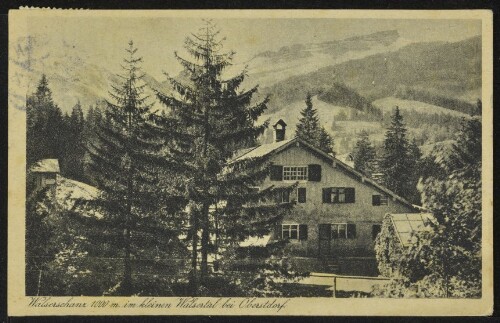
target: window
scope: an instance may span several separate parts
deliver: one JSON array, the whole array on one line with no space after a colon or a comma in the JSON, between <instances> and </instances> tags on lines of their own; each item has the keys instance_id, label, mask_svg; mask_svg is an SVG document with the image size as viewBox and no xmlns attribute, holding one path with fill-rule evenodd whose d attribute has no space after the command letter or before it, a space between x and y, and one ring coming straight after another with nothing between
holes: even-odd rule
<instances>
[{"instance_id":1,"label":"window","mask_svg":"<svg viewBox=\"0 0 500 323\"><path fill-rule=\"evenodd\" d=\"M372 228L372 239L375 240L378 235L381 231L381 225L376 224L378 225L373 225Z\"/></svg>"},{"instance_id":2,"label":"window","mask_svg":"<svg viewBox=\"0 0 500 323\"><path fill-rule=\"evenodd\" d=\"M306 188L302 187L299 187L297 190L297 199L298 203L306 203Z\"/></svg>"},{"instance_id":3,"label":"window","mask_svg":"<svg viewBox=\"0 0 500 323\"><path fill-rule=\"evenodd\" d=\"M354 203L355 201L355 189L353 188L348 188L334 187L332 188L324 188L323 191L323 203Z\"/></svg>"},{"instance_id":4,"label":"window","mask_svg":"<svg viewBox=\"0 0 500 323\"><path fill-rule=\"evenodd\" d=\"M299 225L297 224L293 224L289 225L282 225L282 238L285 239L298 239L298 229Z\"/></svg>"},{"instance_id":5,"label":"window","mask_svg":"<svg viewBox=\"0 0 500 323\"><path fill-rule=\"evenodd\" d=\"M372 196L372 205L374 206L387 205L388 203L388 197L385 195L379 195L375 194L373 195Z\"/></svg>"},{"instance_id":6,"label":"window","mask_svg":"<svg viewBox=\"0 0 500 323\"><path fill-rule=\"evenodd\" d=\"M307 180L308 178L308 167L306 166L284 166L283 169L283 180Z\"/></svg>"},{"instance_id":7,"label":"window","mask_svg":"<svg viewBox=\"0 0 500 323\"><path fill-rule=\"evenodd\" d=\"M282 239L295 240L307 240L308 234L308 226L304 224L283 224L282 226L281 235Z\"/></svg>"},{"instance_id":8,"label":"window","mask_svg":"<svg viewBox=\"0 0 500 323\"><path fill-rule=\"evenodd\" d=\"M289 166L275 165L271 165L270 170L269 176L271 181L281 181L285 180L290 181L298 181L296 180L305 181L305 180L319 182L321 181L321 165L315 164L311 164L306 166Z\"/></svg>"},{"instance_id":9,"label":"window","mask_svg":"<svg viewBox=\"0 0 500 323\"><path fill-rule=\"evenodd\" d=\"M352 224L344 223L337 223L331 225L331 238L334 239L355 239L356 237L356 225Z\"/></svg>"},{"instance_id":10,"label":"window","mask_svg":"<svg viewBox=\"0 0 500 323\"><path fill-rule=\"evenodd\" d=\"M290 201L290 192L287 190L280 190L279 192L278 190L276 197L277 203L289 203Z\"/></svg>"}]
</instances>

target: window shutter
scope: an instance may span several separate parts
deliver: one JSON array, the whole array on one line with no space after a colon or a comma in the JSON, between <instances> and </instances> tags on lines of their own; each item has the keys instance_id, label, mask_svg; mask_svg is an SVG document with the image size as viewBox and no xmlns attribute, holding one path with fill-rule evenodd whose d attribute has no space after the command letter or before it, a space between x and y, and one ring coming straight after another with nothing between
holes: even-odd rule
<instances>
[{"instance_id":1,"label":"window shutter","mask_svg":"<svg viewBox=\"0 0 500 323\"><path fill-rule=\"evenodd\" d=\"M354 224L347 224L347 238L350 239L355 239L356 237L356 225Z\"/></svg>"},{"instance_id":2,"label":"window shutter","mask_svg":"<svg viewBox=\"0 0 500 323\"><path fill-rule=\"evenodd\" d=\"M274 228L274 232L275 240L281 240L282 238L282 225L280 224L276 224Z\"/></svg>"},{"instance_id":3,"label":"window shutter","mask_svg":"<svg viewBox=\"0 0 500 323\"><path fill-rule=\"evenodd\" d=\"M380 195L372 195L372 205L374 206L378 206L380 205L380 201L381 199Z\"/></svg>"},{"instance_id":4,"label":"window shutter","mask_svg":"<svg viewBox=\"0 0 500 323\"><path fill-rule=\"evenodd\" d=\"M353 188L345 188L345 202L348 203L354 203L355 201L355 189Z\"/></svg>"},{"instance_id":5,"label":"window shutter","mask_svg":"<svg viewBox=\"0 0 500 323\"><path fill-rule=\"evenodd\" d=\"M311 181L320 182L321 180L321 165L315 164L312 164L308 165L308 180Z\"/></svg>"},{"instance_id":6,"label":"window shutter","mask_svg":"<svg viewBox=\"0 0 500 323\"><path fill-rule=\"evenodd\" d=\"M381 225L372 225L372 239L375 240L380 232L381 232Z\"/></svg>"},{"instance_id":7,"label":"window shutter","mask_svg":"<svg viewBox=\"0 0 500 323\"><path fill-rule=\"evenodd\" d=\"M298 189L298 203L306 203L306 188L300 187Z\"/></svg>"},{"instance_id":8,"label":"window shutter","mask_svg":"<svg viewBox=\"0 0 500 323\"><path fill-rule=\"evenodd\" d=\"M305 224L300 224L299 227L299 240L307 240L308 236L308 226Z\"/></svg>"},{"instance_id":9,"label":"window shutter","mask_svg":"<svg viewBox=\"0 0 500 323\"><path fill-rule=\"evenodd\" d=\"M323 203L331 203L331 188L323 188L322 193L322 199Z\"/></svg>"},{"instance_id":10,"label":"window shutter","mask_svg":"<svg viewBox=\"0 0 500 323\"><path fill-rule=\"evenodd\" d=\"M283 179L283 166L281 165L272 165L270 171L270 180L273 181L282 181Z\"/></svg>"}]
</instances>

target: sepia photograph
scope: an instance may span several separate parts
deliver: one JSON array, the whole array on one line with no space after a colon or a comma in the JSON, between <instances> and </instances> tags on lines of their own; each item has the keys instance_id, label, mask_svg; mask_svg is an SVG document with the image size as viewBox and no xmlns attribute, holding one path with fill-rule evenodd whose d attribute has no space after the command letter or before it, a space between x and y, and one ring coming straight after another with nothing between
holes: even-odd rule
<instances>
[{"instance_id":1,"label":"sepia photograph","mask_svg":"<svg viewBox=\"0 0 500 323\"><path fill-rule=\"evenodd\" d=\"M398 300L458 301L472 306L441 308L426 302L434 315L492 312L492 54L492 12L477 11L431 14L388 11L381 14L314 11L205 11L129 12L111 11L17 10L9 16L9 177L9 224L9 312L13 314L70 311L80 314L139 313L173 314L172 309L193 315L205 311L263 315L390 314L393 310L345 308L372 299L383 305ZM393 307L404 315L405 306Z\"/></svg>"}]
</instances>

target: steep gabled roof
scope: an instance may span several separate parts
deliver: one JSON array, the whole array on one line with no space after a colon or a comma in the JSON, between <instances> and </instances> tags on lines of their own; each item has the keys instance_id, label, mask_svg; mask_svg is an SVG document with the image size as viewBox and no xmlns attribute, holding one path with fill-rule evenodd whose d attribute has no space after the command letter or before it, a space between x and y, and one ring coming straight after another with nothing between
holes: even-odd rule
<instances>
[{"instance_id":1,"label":"steep gabled roof","mask_svg":"<svg viewBox=\"0 0 500 323\"><path fill-rule=\"evenodd\" d=\"M283 141L275 142L268 144L264 144L253 148L235 158L232 162L236 162L253 158L258 158L263 157L279 150L286 147L292 142L294 142L296 138L284 140Z\"/></svg>"},{"instance_id":2,"label":"steep gabled roof","mask_svg":"<svg viewBox=\"0 0 500 323\"><path fill-rule=\"evenodd\" d=\"M44 159L37 162L31 166L30 171L36 173L59 173L60 171L58 159Z\"/></svg>"},{"instance_id":3,"label":"steep gabled roof","mask_svg":"<svg viewBox=\"0 0 500 323\"><path fill-rule=\"evenodd\" d=\"M322 151L301 139L297 137L268 144L261 145L254 148L232 160L231 163L235 163L241 161L254 158L260 158L278 153L290 147L295 143L299 143L300 146L305 147L330 163L334 167L338 167L361 182L365 183L390 196L411 208L415 208L419 206L413 205L407 200L362 174L350 166L338 159Z\"/></svg>"},{"instance_id":4,"label":"steep gabled roof","mask_svg":"<svg viewBox=\"0 0 500 323\"><path fill-rule=\"evenodd\" d=\"M386 215L389 216L394 229L398 238L400 242L403 247L407 247L415 243L415 234L421 232L428 231L430 230L429 223L434 221L434 218L431 213L405 213L401 214L390 214Z\"/></svg>"}]
</instances>

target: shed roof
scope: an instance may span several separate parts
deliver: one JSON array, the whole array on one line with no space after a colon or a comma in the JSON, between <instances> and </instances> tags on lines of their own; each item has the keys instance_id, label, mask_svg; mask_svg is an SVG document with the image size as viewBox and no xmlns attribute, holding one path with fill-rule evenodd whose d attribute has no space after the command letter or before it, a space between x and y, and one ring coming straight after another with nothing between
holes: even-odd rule
<instances>
[{"instance_id":1,"label":"shed roof","mask_svg":"<svg viewBox=\"0 0 500 323\"><path fill-rule=\"evenodd\" d=\"M397 236L401 244L405 247L412 245L416 242L415 234L419 232L427 231L431 230L430 229L429 223L435 220L431 213L405 213L401 214L389 214L392 223Z\"/></svg>"},{"instance_id":2,"label":"shed roof","mask_svg":"<svg viewBox=\"0 0 500 323\"><path fill-rule=\"evenodd\" d=\"M37 162L31 166L30 170L32 171L30 172L41 173L59 173L60 171L58 159L42 159Z\"/></svg>"}]
</instances>

